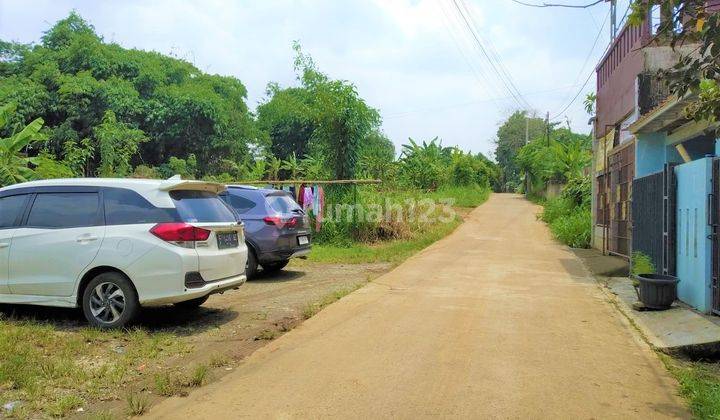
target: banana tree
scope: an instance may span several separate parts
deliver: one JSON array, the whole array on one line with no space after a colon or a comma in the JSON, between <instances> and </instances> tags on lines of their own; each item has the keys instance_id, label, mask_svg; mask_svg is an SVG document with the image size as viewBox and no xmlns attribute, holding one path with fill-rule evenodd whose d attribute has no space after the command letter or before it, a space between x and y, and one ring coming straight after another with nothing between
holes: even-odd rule
<instances>
[{"instance_id":1,"label":"banana tree","mask_svg":"<svg viewBox=\"0 0 720 420\"><path fill-rule=\"evenodd\" d=\"M267 179L272 180L278 180L279 172L282 165L282 161L273 155L270 155L267 160L267 165L266 169L267 173Z\"/></svg>"},{"instance_id":2,"label":"banana tree","mask_svg":"<svg viewBox=\"0 0 720 420\"><path fill-rule=\"evenodd\" d=\"M4 186L33 179L35 177L35 173L28 165L33 159L26 156L21 151L30 144L42 138L40 131L44 122L42 118L37 118L20 130L7 138L0 138L0 185ZM10 119L16 108L16 104L6 104L0 108L0 129L4 128Z\"/></svg>"},{"instance_id":3,"label":"banana tree","mask_svg":"<svg viewBox=\"0 0 720 420\"><path fill-rule=\"evenodd\" d=\"M293 152L291 156L287 159L282 161L282 164L280 168L287 171L289 175L290 179L296 179L302 171L302 166L300 162L297 158L295 153Z\"/></svg>"},{"instance_id":4,"label":"banana tree","mask_svg":"<svg viewBox=\"0 0 720 420\"><path fill-rule=\"evenodd\" d=\"M300 160L301 172L304 173L307 178L312 179L324 179L327 175L326 165L324 161L320 156L307 155L302 159Z\"/></svg>"}]
</instances>

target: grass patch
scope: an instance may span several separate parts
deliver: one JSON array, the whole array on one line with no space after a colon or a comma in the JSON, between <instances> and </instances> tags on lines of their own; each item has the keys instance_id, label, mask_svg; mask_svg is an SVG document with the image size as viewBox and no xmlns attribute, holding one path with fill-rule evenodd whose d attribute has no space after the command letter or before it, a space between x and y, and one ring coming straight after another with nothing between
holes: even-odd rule
<instances>
[{"instance_id":1,"label":"grass patch","mask_svg":"<svg viewBox=\"0 0 720 420\"><path fill-rule=\"evenodd\" d=\"M64 395L59 397L52 403L48 406L47 413L54 417L63 417L70 413L74 409L81 407L84 402L83 399L75 395L69 394L71 395Z\"/></svg>"},{"instance_id":2,"label":"grass patch","mask_svg":"<svg viewBox=\"0 0 720 420\"><path fill-rule=\"evenodd\" d=\"M95 413L89 415L88 418L92 420L114 420L115 416L109 411L105 410L106 411L102 411Z\"/></svg>"},{"instance_id":3,"label":"grass patch","mask_svg":"<svg viewBox=\"0 0 720 420\"><path fill-rule=\"evenodd\" d=\"M591 213L589 205L575 203L570 199L563 197L559 197L543 201L543 211L540 215L540 219L548 224L554 238L565 245L575 248L589 248L591 239Z\"/></svg>"},{"instance_id":4,"label":"grass patch","mask_svg":"<svg viewBox=\"0 0 720 420\"><path fill-rule=\"evenodd\" d=\"M113 414L109 411L105 410L106 411L102 411L95 413L89 415L88 418L92 420L114 420L115 418Z\"/></svg>"},{"instance_id":5,"label":"grass patch","mask_svg":"<svg viewBox=\"0 0 720 420\"><path fill-rule=\"evenodd\" d=\"M667 368L679 382L680 386L680 394L687 400L695 418L704 419L720 419L720 363L716 362L711 363L686 361L677 359L664 354L660 354L661 359Z\"/></svg>"},{"instance_id":6,"label":"grass patch","mask_svg":"<svg viewBox=\"0 0 720 420\"><path fill-rule=\"evenodd\" d=\"M190 376L189 381L189 385L192 387L200 387L207 383L209 374L209 369L207 365L202 364L195 367Z\"/></svg>"},{"instance_id":7,"label":"grass patch","mask_svg":"<svg viewBox=\"0 0 720 420\"><path fill-rule=\"evenodd\" d=\"M88 400L116 397L115 391L139 377L142 366L155 360L184 352L186 345L172 333L151 333L138 329L127 332L121 331L105 331L89 328L71 328L40 321L6 318L0 317L0 372L0 402L19 401L23 411L35 417L65 416Z\"/></svg>"},{"instance_id":8,"label":"grass patch","mask_svg":"<svg viewBox=\"0 0 720 420\"><path fill-rule=\"evenodd\" d=\"M476 185L472 186L451 186L443 187L433 192L427 193L422 193L420 197L426 199L428 198L438 202L448 200L452 200L451 206L465 208L473 208L478 206L485 202L489 197L490 193L490 189Z\"/></svg>"},{"instance_id":9,"label":"grass patch","mask_svg":"<svg viewBox=\"0 0 720 420\"><path fill-rule=\"evenodd\" d=\"M256 341L261 340L265 340L269 341L275 339L277 336L277 332L273 330L268 329L264 329L266 330L261 331L255 338Z\"/></svg>"},{"instance_id":10,"label":"grass patch","mask_svg":"<svg viewBox=\"0 0 720 420\"><path fill-rule=\"evenodd\" d=\"M363 286L365 284L359 284L351 288L341 289L326 295L323 298L317 302L312 303L308 303L302 311L302 315L304 319L308 319L314 316L324 308L329 305L341 299L356 290Z\"/></svg>"},{"instance_id":11,"label":"grass patch","mask_svg":"<svg viewBox=\"0 0 720 420\"><path fill-rule=\"evenodd\" d=\"M210 366L217 368L226 366L230 363L230 359L227 355L219 353L214 353L216 354L213 354L210 360Z\"/></svg>"},{"instance_id":12,"label":"grass patch","mask_svg":"<svg viewBox=\"0 0 720 420\"><path fill-rule=\"evenodd\" d=\"M126 399L127 405L127 414L131 416L139 416L145 413L149 407L149 401L148 397L144 394L135 390L131 390L128 394Z\"/></svg>"},{"instance_id":13,"label":"grass patch","mask_svg":"<svg viewBox=\"0 0 720 420\"><path fill-rule=\"evenodd\" d=\"M155 392L159 395L163 396L168 397L180 394L182 390L182 382L178 376L170 372L163 372L155 375L154 381L155 383Z\"/></svg>"},{"instance_id":14,"label":"grass patch","mask_svg":"<svg viewBox=\"0 0 720 420\"><path fill-rule=\"evenodd\" d=\"M423 249L452 232L461 222L461 218L457 217L450 222L446 223L438 223L430 227L425 231L408 240L395 240L382 242L374 244L354 243L348 247L317 244L313 245L313 250L309 257L309 261L333 263L373 263L382 262L399 263L415 253Z\"/></svg>"}]
</instances>

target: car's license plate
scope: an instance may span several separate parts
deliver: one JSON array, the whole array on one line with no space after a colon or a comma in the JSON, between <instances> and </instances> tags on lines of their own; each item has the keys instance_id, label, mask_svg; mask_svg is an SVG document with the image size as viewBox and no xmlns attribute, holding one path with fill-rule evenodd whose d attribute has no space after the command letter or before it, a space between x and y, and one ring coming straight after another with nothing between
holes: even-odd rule
<instances>
[{"instance_id":1,"label":"car's license plate","mask_svg":"<svg viewBox=\"0 0 720 420\"><path fill-rule=\"evenodd\" d=\"M221 249L231 248L238 247L239 244L237 232L217 232L217 238L218 248Z\"/></svg>"},{"instance_id":2,"label":"car's license plate","mask_svg":"<svg viewBox=\"0 0 720 420\"><path fill-rule=\"evenodd\" d=\"M299 245L307 245L309 242L309 240L307 236L298 236L297 239Z\"/></svg>"}]
</instances>

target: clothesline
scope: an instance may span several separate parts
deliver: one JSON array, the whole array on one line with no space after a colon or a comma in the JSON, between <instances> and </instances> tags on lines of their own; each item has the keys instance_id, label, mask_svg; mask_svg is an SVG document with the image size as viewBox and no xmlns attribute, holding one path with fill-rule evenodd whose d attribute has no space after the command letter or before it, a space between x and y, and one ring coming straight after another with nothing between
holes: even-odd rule
<instances>
[{"instance_id":1,"label":"clothesline","mask_svg":"<svg viewBox=\"0 0 720 420\"><path fill-rule=\"evenodd\" d=\"M354 184L358 185L367 184L379 184L383 181L375 179L361 179L356 180L271 180L249 181L240 181L236 184L258 185L262 185L271 184L269 185L306 184L324 185L333 184Z\"/></svg>"}]
</instances>

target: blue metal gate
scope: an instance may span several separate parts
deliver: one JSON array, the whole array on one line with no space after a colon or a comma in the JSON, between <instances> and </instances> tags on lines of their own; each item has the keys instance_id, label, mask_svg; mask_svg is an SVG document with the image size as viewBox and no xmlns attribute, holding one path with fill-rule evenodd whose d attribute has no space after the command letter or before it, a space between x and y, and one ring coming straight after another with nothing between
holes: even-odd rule
<instances>
[{"instance_id":1,"label":"blue metal gate","mask_svg":"<svg viewBox=\"0 0 720 420\"><path fill-rule=\"evenodd\" d=\"M711 228L709 218L708 204L712 191L712 158L704 158L676 166L675 170L677 186L676 221L676 267L677 275L680 279L678 286L678 297L683 301L695 307L702 312L710 312L712 308L712 255Z\"/></svg>"}]
</instances>

